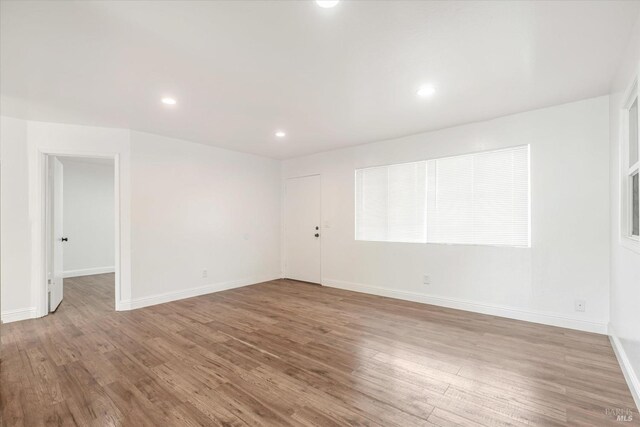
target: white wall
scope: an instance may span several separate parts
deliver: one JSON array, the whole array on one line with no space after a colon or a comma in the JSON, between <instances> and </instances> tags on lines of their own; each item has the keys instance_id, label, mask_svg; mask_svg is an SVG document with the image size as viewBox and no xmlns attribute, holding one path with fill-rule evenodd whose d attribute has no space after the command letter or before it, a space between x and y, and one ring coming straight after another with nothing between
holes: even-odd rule
<instances>
[{"instance_id":1,"label":"white wall","mask_svg":"<svg viewBox=\"0 0 640 427\"><path fill-rule=\"evenodd\" d=\"M115 231L114 198L114 167L113 160L86 160L79 158L62 158L64 175L63 180L63 226L64 234L69 240L64 243L63 269L65 277L69 277L111 272L115 269Z\"/></svg>"},{"instance_id":2,"label":"white wall","mask_svg":"<svg viewBox=\"0 0 640 427\"><path fill-rule=\"evenodd\" d=\"M96 153L118 155L120 204L120 258L120 298L119 309L128 309L279 277L280 165L277 161L196 144L126 130L26 121L2 117L0 124L2 170L1 183L2 228L0 235L2 250L2 321L14 321L39 315L42 280L33 261L41 256L38 243L43 231L38 219L41 206L39 152L79 150L81 154ZM202 269L208 269L208 278L202 278Z\"/></svg>"},{"instance_id":3,"label":"white wall","mask_svg":"<svg viewBox=\"0 0 640 427\"><path fill-rule=\"evenodd\" d=\"M483 122L284 161L283 178L319 173L322 177L322 282L326 285L433 303L604 333L609 315L609 290L608 131L608 97L601 97ZM517 145L531 144L531 213L532 245L531 249L479 246L367 242L354 240L354 168L413 161ZM574 311L574 302L577 298L586 300L586 313ZM423 273L431 276L431 285L422 285Z\"/></svg>"},{"instance_id":4,"label":"white wall","mask_svg":"<svg viewBox=\"0 0 640 427\"><path fill-rule=\"evenodd\" d=\"M0 245L1 261L0 270L2 318L15 319L30 317L35 313L33 309L30 292L31 255L29 209L27 143L26 145L27 125L25 121L0 116Z\"/></svg>"},{"instance_id":5,"label":"white wall","mask_svg":"<svg viewBox=\"0 0 640 427\"><path fill-rule=\"evenodd\" d=\"M613 338L614 347L622 364L637 405L640 407L640 311L638 305L640 301L640 253L634 251L621 243L620 216L620 183L621 177L620 158L621 140L620 129L621 111L624 101L624 94L640 71L638 65L640 61L640 20L639 18L612 85L612 93L610 97L610 179L611 255L610 260L611 268L610 285L611 289L610 324L610 333Z\"/></svg>"},{"instance_id":6,"label":"white wall","mask_svg":"<svg viewBox=\"0 0 640 427\"><path fill-rule=\"evenodd\" d=\"M280 227L280 162L264 158L139 132L132 132L132 249L134 260L132 273L134 306L146 305L149 296L156 295L154 302L166 297L162 294L188 296L230 287L274 279L280 277L279 231ZM208 277L202 278L202 271L206 269Z\"/></svg>"}]
</instances>

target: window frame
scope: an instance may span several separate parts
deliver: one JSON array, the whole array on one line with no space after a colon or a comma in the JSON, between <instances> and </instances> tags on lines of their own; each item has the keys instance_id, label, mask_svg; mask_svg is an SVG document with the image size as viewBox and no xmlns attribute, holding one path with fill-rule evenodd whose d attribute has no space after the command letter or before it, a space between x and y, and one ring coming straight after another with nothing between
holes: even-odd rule
<instances>
[{"instance_id":1,"label":"window frame","mask_svg":"<svg viewBox=\"0 0 640 427\"><path fill-rule=\"evenodd\" d=\"M640 172L640 92L638 86L638 77L636 77L626 92L621 110L621 117L620 138L621 138L619 159L620 169L620 195L619 199L620 217L620 243L624 246L636 252L640 253L640 236L632 235L633 207L632 179L635 174ZM637 104L637 111L638 135L635 142L630 140L630 129L629 112L635 101ZM638 144L639 159L632 165L629 164L630 160L630 148L633 143Z\"/></svg>"}]
</instances>

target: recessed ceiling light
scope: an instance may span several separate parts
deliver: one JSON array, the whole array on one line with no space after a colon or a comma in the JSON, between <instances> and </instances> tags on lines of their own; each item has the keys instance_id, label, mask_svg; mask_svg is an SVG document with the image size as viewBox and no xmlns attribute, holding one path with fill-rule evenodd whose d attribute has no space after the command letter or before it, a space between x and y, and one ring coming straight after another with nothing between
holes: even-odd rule
<instances>
[{"instance_id":1,"label":"recessed ceiling light","mask_svg":"<svg viewBox=\"0 0 640 427\"><path fill-rule=\"evenodd\" d=\"M286 135L287 134L283 131L276 131L275 134L276 137L281 138L285 137Z\"/></svg>"},{"instance_id":2,"label":"recessed ceiling light","mask_svg":"<svg viewBox=\"0 0 640 427\"><path fill-rule=\"evenodd\" d=\"M323 8L331 8L336 6L339 2L339 0L316 0L317 5Z\"/></svg>"},{"instance_id":3,"label":"recessed ceiling light","mask_svg":"<svg viewBox=\"0 0 640 427\"><path fill-rule=\"evenodd\" d=\"M176 104L176 100L173 98L167 97L165 97L161 100L163 104L170 105L174 105Z\"/></svg>"},{"instance_id":4,"label":"recessed ceiling light","mask_svg":"<svg viewBox=\"0 0 640 427\"><path fill-rule=\"evenodd\" d=\"M435 93L435 87L430 84L426 84L428 85L423 85L417 90L416 94L420 97L426 98L429 97L433 96Z\"/></svg>"}]
</instances>

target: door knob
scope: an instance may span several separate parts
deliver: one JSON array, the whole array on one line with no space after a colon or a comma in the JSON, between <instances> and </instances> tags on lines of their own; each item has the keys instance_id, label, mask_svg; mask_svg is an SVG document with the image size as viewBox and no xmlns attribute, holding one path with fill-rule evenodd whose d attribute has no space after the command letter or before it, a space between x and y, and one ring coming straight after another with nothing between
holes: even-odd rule
<instances>
[{"instance_id":1,"label":"door knob","mask_svg":"<svg viewBox=\"0 0 640 427\"><path fill-rule=\"evenodd\" d=\"M67 237L63 237L62 236L61 241L64 242L68 241L68 238Z\"/></svg>"},{"instance_id":2,"label":"door knob","mask_svg":"<svg viewBox=\"0 0 640 427\"><path fill-rule=\"evenodd\" d=\"M317 233L316 232L314 236L316 237L319 237L319 234Z\"/></svg>"}]
</instances>

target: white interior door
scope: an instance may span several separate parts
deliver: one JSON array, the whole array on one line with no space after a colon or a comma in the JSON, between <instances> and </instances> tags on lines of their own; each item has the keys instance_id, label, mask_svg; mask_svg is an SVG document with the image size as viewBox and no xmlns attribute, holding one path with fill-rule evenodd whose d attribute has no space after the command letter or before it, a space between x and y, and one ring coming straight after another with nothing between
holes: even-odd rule
<instances>
[{"instance_id":1,"label":"white interior door","mask_svg":"<svg viewBox=\"0 0 640 427\"><path fill-rule=\"evenodd\" d=\"M52 156L50 165L52 173L50 174L51 180L51 239L52 243L51 248L52 252L51 261L51 266L49 276L49 311L52 312L56 310L63 298L63 246L66 239L63 233L63 165L58 158Z\"/></svg>"},{"instance_id":2,"label":"white interior door","mask_svg":"<svg viewBox=\"0 0 640 427\"><path fill-rule=\"evenodd\" d=\"M321 232L320 228L321 198L320 175L287 179L285 192L285 274L287 278L316 283L321 283Z\"/></svg>"}]
</instances>

